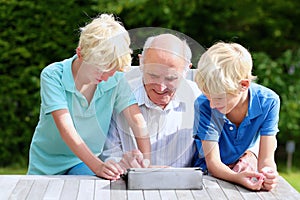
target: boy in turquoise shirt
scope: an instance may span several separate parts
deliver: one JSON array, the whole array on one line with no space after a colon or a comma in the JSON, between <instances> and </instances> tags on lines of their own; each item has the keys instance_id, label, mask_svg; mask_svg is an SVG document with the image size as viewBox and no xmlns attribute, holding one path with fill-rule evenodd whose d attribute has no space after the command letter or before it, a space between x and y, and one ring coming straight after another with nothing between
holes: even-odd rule
<instances>
[{"instance_id":1,"label":"boy in turquoise shirt","mask_svg":"<svg viewBox=\"0 0 300 200\"><path fill-rule=\"evenodd\" d=\"M41 74L41 103L40 118L33 137L30 148L29 163L28 174L81 174L96 175L105 178L114 180L119 178L123 171L117 163L110 161L106 162L102 162L98 157L102 151L107 134L113 110L117 112L123 112L126 118L135 131L136 137L140 150L148 156L150 151L150 145L146 130L145 123L130 89L121 72L115 72L122 70L131 63L131 51L129 47L130 41L128 33L122 25L114 19L112 15L103 14L81 29L79 44L76 50L76 55L61 62L54 63L46 67Z\"/></svg>"}]
</instances>

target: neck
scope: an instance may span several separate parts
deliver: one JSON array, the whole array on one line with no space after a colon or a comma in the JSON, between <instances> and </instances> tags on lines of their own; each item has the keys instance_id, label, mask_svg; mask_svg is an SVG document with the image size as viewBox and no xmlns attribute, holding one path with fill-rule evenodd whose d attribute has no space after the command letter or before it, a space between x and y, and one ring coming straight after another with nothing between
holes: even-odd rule
<instances>
[{"instance_id":1,"label":"neck","mask_svg":"<svg viewBox=\"0 0 300 200\"><path fill-rule=\"evenodd\" d=\"M72 66L72 72L74 80L78 79L77 78L78 72L82 62L77 58L73 61Z\"/></svg>"},{"instance_id":2,"label":"neck","mask_svg":"<svg viewBox=\"0 0 300 200\"><path fill-rule=\"evenodd\" d=\"M85 76L84 77L84 73L81 72L81 74L79 71L82 65L82 61L78 58L74 60L72 64L72 71L73 77L75 84L76 87L78 91L82 91L80 90L85 89L89 85L91 84L87 82Z\"/></svg>"}]
</instances>

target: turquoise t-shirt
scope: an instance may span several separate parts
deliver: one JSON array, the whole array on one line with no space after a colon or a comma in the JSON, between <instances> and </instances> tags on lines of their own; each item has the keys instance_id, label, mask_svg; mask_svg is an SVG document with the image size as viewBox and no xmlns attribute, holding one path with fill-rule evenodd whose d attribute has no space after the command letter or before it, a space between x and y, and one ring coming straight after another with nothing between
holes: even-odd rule
<instances>
[{"instance_id":1,"label":"turquoise t-shirt","mask_svg":"<svg viewBox=\"0 0 300 200\"><path fill-rule=\"evenodd\" d=\"M136 102L128 84L121 72L116 72L114 76L105 81L100 82L89 105L84 96L76 89L72 72L72 63L76 56L74 56L61 62L54 63L46 67L41 74L41 99L40 118L32 139L29 155L29 161L28 174L63 174L69 169L82 161L74 154L62 139L52 117L51 112L62 109L68 109L71 115L75 127L78 133L93 153L98 156L102 152L110 124L112 114L114 110L118 113L130 105Z\"/></svg>"}]
</instances>

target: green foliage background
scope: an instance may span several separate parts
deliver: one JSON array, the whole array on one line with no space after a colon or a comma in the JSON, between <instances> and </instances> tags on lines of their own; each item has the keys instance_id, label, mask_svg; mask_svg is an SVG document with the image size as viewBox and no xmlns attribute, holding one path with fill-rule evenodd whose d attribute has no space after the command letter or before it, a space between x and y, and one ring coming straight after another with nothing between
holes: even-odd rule
<instances>
[{"instance_id":1,"label":"green foliage background","mask_svg":"<svg viewBox=\"0 0 300 200\"><path fill-rule=\"evenodd\" d=\"M291 0L234 0L230 1L224 0L213 1L195 0L128 0L68 0L64 1L54 0L43 1L33 0L0 0L0 114L0 166L5 166L17 163L26 167L31 138L38 120L40 100L39 91L39 75L42 68L49 64L72 56L75 52L78 40L78 28L82 26L97 14L105 12L112 13L119 17L127 29L146 27L161 27L179 31L199 42L202 46L208 47L219 40L237 42L248 48L252 53L254 61L254 74L258 76L258 82L276 91L281 96L280 132L278 136L279 143L284 144L287 140L294 139L299 142L300 136L300 115L299 110L300 102L300 49L299 44L300 38L298 22L300 21L300 2Z\"/></svg>"}]
</instances>

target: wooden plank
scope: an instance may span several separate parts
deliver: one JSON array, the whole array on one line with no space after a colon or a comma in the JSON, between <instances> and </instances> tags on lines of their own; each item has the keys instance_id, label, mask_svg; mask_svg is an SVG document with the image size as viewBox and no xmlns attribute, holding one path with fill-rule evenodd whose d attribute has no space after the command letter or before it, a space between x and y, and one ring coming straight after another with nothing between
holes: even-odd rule
<instances>
[{"instance_id":1,"label":"wooden plank","mask_svg":"<svg viewBox=\"0 0 300 200\"><path fill-rule=\"evenodd\" d=\"M222 189L221 189L219 184L218 184L216 179L214 178L215 179L210 178L206 178L204 179L203 180L203 184L207 191L211 199L216 200L222 200L226 199L226 198L225 194L224 194Z\"/></svg>"},{"instance_id":2,"label":"wooden plank","mask_svg":"<svg viewBox=\"0 0 300 200\"><path fill-rule=\"evenodd\" d=\"M27 196L34 182L34 180L19 180L16 186L12 192L11 197L10 195L9 199L14 200L21 200L26 199Z\"/></svg>"},{"instance_id":3,"label":"wooden plank","mask_svg":"<svg viewBox=\"0 0 300 200\"><path fill-rule=\"evenodd\" d=\"M176 193L178 200L189 200L194 199L194 198L191 191L189 190L176 190Z\"/></svg>"},{"instance_id":4,"label":"wooden plank","mask_svg":"<svg viewBox=\"0 0 300 200\"><path fill-rule=\"evenodd\" d=\"M0 188L1 190L0 195L0 199L7 199L9 198L11 194L18 182L21 176L16 176L2 175L0 181Z\"/></svg>"},{"instance_id":5,"label":"wooden plank","mask_svg":"<svg viewBox=\"0 0 300 200\"><path fill-rule=\"evenodd\" d=\"M142 190L127 190L127 198L131 200L139 200L144 199L143 192Z\"/></svg>"},{"instance_id":6,"label":"wooden plank","mask_svg":"<svg viewBox=\"0 0 300 200\"><path fill-rule=\"evenodd\" d=\"M208 200L212 200L211 199L208 193L208 192L204 186L202 190L191 190L191 191L193 195L194 199Z\"/></svg>"},{"instance_id":7,"label":"wooden plank","mask_svg":"<svg viewBox=\"0 0 300 200\"><path fill-rule=\"evenodd\" d=\"M19 200L26 199L43 199L47 200L54 199L72 199L118 199L148 199L152 200L159 199L215 199L242 199L246 200L263 199L275 199L296 200L300 199L300 195L287 181L280 177L278 187L269 192L265 191L251 191L243 187L212 177L204 176L202 190L139 190L126 190L126 185L123 180L113 181L106 180L91 176L56 176L22 175L0 175L0 199L15 199Z\"/></svg>"},{"instance_id":8,"label":"wooden plank","mask_svg":"<svg viewBox=\"0 0 300 200\"><path fill-rule=\"evenodd\" d=\"M215 178L210 179L210 176L204 175L203 174L202 185L203 186L202 189L196 190L191 190L191 191L193 195L194 199L209 200L211 199L205 186L203 182L203 179L215 180Z\"/></svg>"},{"instance_id":9,"label":"wooden plank","mask_svg":"<svg viewBox=\"0 0 300 200\"><path fill-rule=\"evenodd\" d=\"M147 200L160 200L161 198L159 192L159 190L144 190L144 199Z\"/></svg>"},{"instance_id":10,"label":"wooden plank","mask_svg":"<svg viewBox=\"0 0 300 200\"><path fill-rule=\"evenodd\" d=\"M273 200L277 200L277 199L271 192L265 191L257 191L257 195L262 199Z\"/></svg>"},{"instance_id":11,"label":"wooden plank","mask_svg":"<svg viewBox=\"0 0 300 200\"><path fill-rule=\"evenodd\" d=\"M27 197L27 199L32 200L38 200L42 199L47 188L49 181L48 179L36 179L38 180L34 180L34 182L29 193Z\"/></svg>"},{"instance_id":12,"label":"wooden plank","mask_svg":"<svg viewBox=\"0 0 300 200\"><path fill-rule=\"evenodd\" d=\"M95 180L95 198L94 198L95 200L102 199L109 200L111 199L110 192L110 181L108 180L104 180L98 179L100 180Z\"/></svg>"},{"instance_id":13,"label":"wooden plank","mask_svg":"<svg viewBox=\"0 0 300 200\"><path fill-rule=\"evenodd\" d=\"M162 190L158 191L160 192L161 199L164 200L176 200L177 198L176 191L174 190Z\"/></svg>"},{"instance_id":14,"label":"wooden plank","mask_svg":"<svg viewBox=\"0 0 300 200\"><path fill-rule=\"evenodd\" d=\"M239 192L239 191L234 184L231 183L223 180L218 179L217 182L220 186L225 194L227 199L234 200L242 200L243 198Z\"/></svg>"},{"instance_id":15,"label":"wooden plank","mask_svg":"<svg viewBox=\"0 0 300 200\"><path fill-rule=\"evenodd\" d=\"M60 179L50 179L49 183L48 184L47 191L46 189L45 194L43 200L50 200L59 199L61 195L62 190L64 185L64 180Z\"/></svg>"},{"instance_id":16,"label":"wooden plank","mask_svg":"<svg viewBox=\"0 0 300 200\"><path fill-rule=\"evenodd\" d=\"M122 179L118 179L120 180L112 181L111 180L110 195L112 200L120 200L124 199L125 200L127 199L126 184L124 180Z\"/></svg>"},{"instance_id":17,"label":"wooden plank","mask_svg":"<svg viewBox=\"0 0 300 200\"><path fill-rule=\"evenodd\" d=\"M277 199L294 200L299 200L300 198L300 193L293 188L283 177L279 176L278 183L277 187L272 190L271 192Z\"/></svg>"},{"instance_id":18,"label":"wooden plank","mask_svg":"<svg viewBox=\"0 0 300 200\"><path fill-rule=\"evenodd\" d=\"M257 193L257 192L249 190L244 187L240 186L236 186L242 197L246 200L248 200L261 199L260 195L259 197Z\"/></svg>"},{"instance_id":19,"label":"wooden plank","mask_svg":"<svg viewBox=\"0 0 300 200\"><path fill-rule=\"evenodd\" d=\"M77 200L92 200L94 199L95 185L95 181L93 180L80 180L80 182L78 192Z\"/></svg>"},{"instance_id":20,"label":"wooden plank","mask_svg":"<svg viewBox=\"0 0 300 200\"><path fill-rule=\"evenodd\" d=\"M64 184L61 195L61 199L72 200L78 199L77 198L77 197L79 186L79 181L81 180L75 179L66 179L64 183Z\"/></svg>"}]
</instances>

